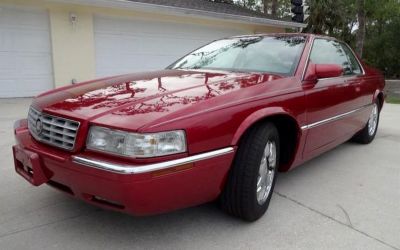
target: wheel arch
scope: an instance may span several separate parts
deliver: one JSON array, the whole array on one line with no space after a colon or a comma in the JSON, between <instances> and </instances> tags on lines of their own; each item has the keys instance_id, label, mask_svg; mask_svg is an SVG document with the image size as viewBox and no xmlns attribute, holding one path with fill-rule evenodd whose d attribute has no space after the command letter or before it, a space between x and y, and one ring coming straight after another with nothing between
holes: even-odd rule
<instances>
[{"instance_id":1,"label":"wheel arch","mask_svg":"<svg viewBox=\"0 0 400 250\"><path fill-rule=\"evenodd\" d=\"M287 171L293 162L295 158L299 146L301 131L301 129L296 119L288 112L282 108L278 107L272 107L270 108L262 109L255 112L248 116L241 124L237 130L232 140L232 145L237 146L239 145L241 140L245 135L247 131L254 126L267 122L271 122L275 125L278 130L280 137L281 150L280 165L280 171Z\"/></svg>"}]
</instances>

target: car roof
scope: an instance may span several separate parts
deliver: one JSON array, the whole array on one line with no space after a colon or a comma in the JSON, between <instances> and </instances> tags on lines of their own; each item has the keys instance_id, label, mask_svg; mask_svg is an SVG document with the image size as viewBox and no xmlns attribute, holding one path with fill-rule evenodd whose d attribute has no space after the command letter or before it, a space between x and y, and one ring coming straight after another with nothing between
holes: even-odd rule
<instances>
[{"instance_id":1,"label":"car roof","mask_svg":"<svg viewBox=\"0 0 400 250\"><path fill-rule=\"evenodd\" d=\"M256 34L244 35L232 36L228 38L241 38L250 37L269 36L300 36L314 38L321 38L333 40L337 40L336 38L325 35L316 34L306 33L259 33L261 34Z\"/></svg>"},{"instance_id":2,"label":"car roof","mask_svg":"<svg viewBox=\"0 0 400 250\"><path fill-rule=\"evenodd\" d=\"M257 34L239 35L228 37L231 38L239 38L252 37L269 36L308 36L311 34L297 33L257 33Z\"/></svg>"}]
</instances>

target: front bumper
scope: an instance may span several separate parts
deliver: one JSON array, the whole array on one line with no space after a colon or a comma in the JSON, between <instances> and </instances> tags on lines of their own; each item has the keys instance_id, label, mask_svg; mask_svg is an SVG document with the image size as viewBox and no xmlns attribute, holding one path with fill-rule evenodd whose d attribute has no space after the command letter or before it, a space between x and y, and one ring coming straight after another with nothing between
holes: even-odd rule
<instances>
[{"instance_id":1,"label":"front bumper","mask_svg":"<svg viewBox=\"0 0 400 250\"><path fill-rule=\"evenodd\" d=\"M16 172L23 177L33 185L38 186L45 183L55 188L87 202L105 208L129 213L135 215L145 215L161 213L208 202L217 198L223 188L234 154L234 148L226 148L214 151L173 160L142 165L128 164L124 162L107 159L99 159L84 152L74 155L64 151L45 145L34 140L29 133L26 124L26 119L16 122L14 128L17 144L13 148L15 166Z\"/></svg>"}]
</instances>

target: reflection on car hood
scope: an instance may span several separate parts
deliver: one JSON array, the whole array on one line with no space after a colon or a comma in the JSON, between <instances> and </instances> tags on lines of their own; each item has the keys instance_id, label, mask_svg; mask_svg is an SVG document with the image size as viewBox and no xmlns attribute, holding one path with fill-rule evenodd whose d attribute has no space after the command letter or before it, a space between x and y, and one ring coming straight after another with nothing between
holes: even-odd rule
<instances>
[{"instance_id":1,"label":"reflection on car hood","mask_svg":"<svg viewBox=\"0 0 400 250\"><path fill-rule=\"evenodd\" d=\"M74 85L48 92L35 98L33 105L39 109L43 109L48 112L86 120L105 119L110 115L117 124L121 117L134 116L142 125L166 113L170 113L183 108L241 89L276 79L281 77L275 75L252 73L243 73L208 70L164 70L155 72L141 73L119 76Z\"/></svg>"}]
</instances>

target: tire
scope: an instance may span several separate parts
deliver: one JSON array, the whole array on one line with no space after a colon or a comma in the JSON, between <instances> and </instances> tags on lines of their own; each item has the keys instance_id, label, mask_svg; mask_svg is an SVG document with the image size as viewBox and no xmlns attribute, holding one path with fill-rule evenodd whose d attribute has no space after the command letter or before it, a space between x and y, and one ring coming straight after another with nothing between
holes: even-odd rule
<instances>
[{"instance_id":1,"label":"tire","mask_svg":"<svg viewBox=\"0 0 400 250\"><path fill-rule=\"evenodd\" d=\"M377 102L373 104L373 108L371 112L370 117L367 123L364 128L355 135L352 139L355 142L362 144L367 144L371 143L374 139L376 135L379 123L380 113L380 106L378 102Z\"/></svg>"},{"instance_id":2,"label":"tire","mask_svg":"<svg viewBox=\"0 0 400 250\"><path fill-rule=\"evenodd\" d=\"M247 221L254 221L262 217L268 208L276 180L277 172L278 172L280 147L278 129L271 123L265 123L254 126L245 134L240 143L228 177L226 185L220 197L220 205L222 209L229 214Z\"/></svg>"}]
</instances>

